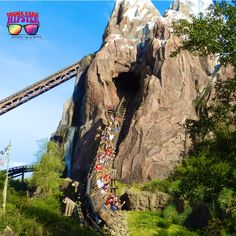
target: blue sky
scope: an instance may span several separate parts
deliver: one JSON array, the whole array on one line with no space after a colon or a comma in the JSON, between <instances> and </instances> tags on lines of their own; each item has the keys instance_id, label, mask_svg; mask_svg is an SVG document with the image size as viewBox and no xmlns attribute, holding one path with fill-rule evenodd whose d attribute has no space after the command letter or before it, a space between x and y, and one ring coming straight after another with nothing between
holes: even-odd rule
<instances>
[{"instance_id":1,"label":"blue sky","mask_svg":"<svg viewBox=\"0 0 236 236\"><path fill-rule=\"evenodd\" d=\"M113 8L114 1L54 1L50 2L44 1L29 1L25 2L9 1L0 1L0 100L25 87L79 60L84 56L99 49L102 41L102 36ZM11 166L31 163L35 161L34 153L38 151L37 140L44 138L49 138L51 134L56 130L61 117L64 102L70 97L73 91L74 78L58 87L7 113L0 117L0 150L6 146L10 139L12 143L11 162ZM11 38L7 31L6 24L7 18L5 13L13 11L34 11L39 12L40 27L39 32L41 39L32 39L24 40ZM154 3L161 13L170 6L171 1L154 1Z\"/></svg>"}]
</instances>

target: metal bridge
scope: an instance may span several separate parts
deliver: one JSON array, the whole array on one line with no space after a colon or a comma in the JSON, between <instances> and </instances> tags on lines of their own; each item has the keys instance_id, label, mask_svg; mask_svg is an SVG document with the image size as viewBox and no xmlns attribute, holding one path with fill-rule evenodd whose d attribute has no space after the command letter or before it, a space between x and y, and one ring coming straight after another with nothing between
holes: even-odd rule
<instances>
[{"instance_id":1,"label":"metal bridge","mask_svg":"<svg viewBox=\"0 0 236 236\"><path fill-rule=\"evenodd\" d=\"M30 100L42 94L59 85L77 75L78 71L80 67L80 63L81 61L78 62L73 64L49 76L44 79L39 81L32 85L27 87L24 89L0 101L0 116L9 111Z\"/></svg>"},{"instance_id":2,"label":"metal bridge","mask_svg":"<svg viewBox=\"0 0 236 236\"><path fill-rule=\"evenodd\" d=\"M22 177L22 181L24 181L24 174L27 173L35 171L35 169L36 169L34 165L23 165L25 166L21 166L10 168L9 167L8 173L8 177L13 179L14 178L21 176Z\"/></svg>"}]
</instances>

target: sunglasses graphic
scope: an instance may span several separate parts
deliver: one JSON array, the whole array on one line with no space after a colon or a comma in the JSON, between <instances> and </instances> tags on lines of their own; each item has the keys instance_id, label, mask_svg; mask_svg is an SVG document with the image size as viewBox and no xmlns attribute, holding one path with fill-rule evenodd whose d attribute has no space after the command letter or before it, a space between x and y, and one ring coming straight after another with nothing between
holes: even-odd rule
<instances>
[{"instance_id":1,"label":"sunglasses graphic","mask_svg":"<svg viewBox=\"0 0 236 236\"><path fill-rule=\"evenodd\" d=\"M7 25L8 29L8 32L12 35L19 35L23 27L25 31L28 35L36 35L37 33L39 28L39 24L28 24L24 25L18 24L9 24Z\"/></svg>"}]
</instances>

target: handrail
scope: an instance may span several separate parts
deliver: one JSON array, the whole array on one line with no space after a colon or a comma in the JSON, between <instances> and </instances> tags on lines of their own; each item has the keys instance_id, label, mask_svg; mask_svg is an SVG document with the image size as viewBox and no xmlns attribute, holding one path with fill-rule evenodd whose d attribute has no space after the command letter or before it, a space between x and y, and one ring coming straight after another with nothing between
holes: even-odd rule
<instances>
[{"instance_id":1,"label":"handrail","mask_svg":"<svg viewBox=\"0 0 236 236\"><path fill-rule=\"evenodd\" d=\"M126 105L125 108L125 109L122 115L121 120L121 126L119 127L119 131L117 136L116 139L115 144L115 148L117 145L117 143L119 139L121 130L122 130L124 119L126 113L127 107ZM127 104L128 100L124 100L124 96L121 101L122 103L126 102ZM119 108L120 110L121 105L120 104ZM119 110L117 111L121 112Z\"/></svg>"},{"instance_id":2,"label":"handrail","mask_svg":"<svg viewBox=\"0 0 236 236\"><path fill-rule=\"evenodd\" d=\"M119 111L121 106L125 100L125 98L123 96L116 110L116 113Z\"/></svg>"}]
</instances>

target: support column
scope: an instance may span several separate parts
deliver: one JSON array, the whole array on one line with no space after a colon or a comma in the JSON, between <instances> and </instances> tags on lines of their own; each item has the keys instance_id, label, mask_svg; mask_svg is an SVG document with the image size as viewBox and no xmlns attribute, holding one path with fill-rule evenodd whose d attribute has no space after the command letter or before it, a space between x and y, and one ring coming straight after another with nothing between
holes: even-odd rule
<instances>
[{"instance_id":1,"label":"support column","mask_svg":"<svg viewBox=\"0 0 236 236\"><path fill-rule=\"evenodd\" d=\"M22 180L20 181L24 182L24 171L23 169L22 176Z\"/></svg>"}]
</instances>

